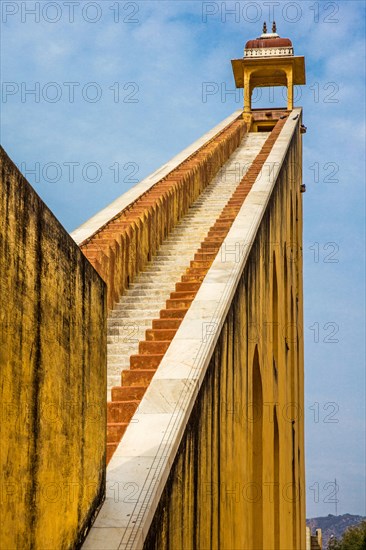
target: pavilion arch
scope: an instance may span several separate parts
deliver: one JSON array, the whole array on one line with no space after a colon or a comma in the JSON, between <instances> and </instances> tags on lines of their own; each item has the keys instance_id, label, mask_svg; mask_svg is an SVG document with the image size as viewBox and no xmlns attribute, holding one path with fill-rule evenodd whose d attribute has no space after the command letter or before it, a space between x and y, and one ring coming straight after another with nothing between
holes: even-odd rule
<instances>
[{"instance_id":1,"label":"pavilion arch","mask_svg":"<svg viewBox=\"0 0 366 550\"><path fill-rule=\"evenodd\" d=\"M288 88L289 83L287 74L285 69L278 69L274 71L271 69L261 68L259 69L253 69L252 71L248 71L246 82L246 87L244 87L244 93L245 109L248 113L252 108L252 96L254 89L258 88L278 86L282 86Z\"/></svg>"},{"instance_id":2,"label":"pavilion arch","mask_svg":"<svg viewBox=\"0 0 366 550\"><path fill-rule=\"evenodd\" d=\"M252 417L253 421L252 432L252 468L253 470L252 481L254 485L255 495L253 499L253 520L252 524L253 544L253 548L258 550L263 548L263 455L263 391L258 350L256 345L253 357L252 368Z\"/></svg>"}]
</instances>

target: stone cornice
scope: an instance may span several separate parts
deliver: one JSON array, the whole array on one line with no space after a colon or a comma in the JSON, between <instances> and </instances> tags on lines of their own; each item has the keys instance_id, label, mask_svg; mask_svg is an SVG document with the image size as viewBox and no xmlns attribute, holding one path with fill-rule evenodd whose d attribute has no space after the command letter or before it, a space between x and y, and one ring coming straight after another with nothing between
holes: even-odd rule
<instances>
[{"instance_id":1,"label":"stone cornice","mask_svg":"<svg viewBox=\"0 0 366 550\"><path fill-rule=\"evenodd\" d=\"M244 57L268 57L289 56L293 56L294 52L293 47L270 47L268 48L248 48L244 49Z\"/></svg>"}]
</instances>

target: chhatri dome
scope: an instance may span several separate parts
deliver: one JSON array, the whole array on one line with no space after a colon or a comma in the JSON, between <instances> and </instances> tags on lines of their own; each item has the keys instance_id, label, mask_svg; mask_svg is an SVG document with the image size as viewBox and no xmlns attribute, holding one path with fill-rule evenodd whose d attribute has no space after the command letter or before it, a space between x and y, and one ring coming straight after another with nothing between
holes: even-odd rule
<instances>
[{"instance_id":1,"label":"chhatri dome","mask_svg":"<svg viewBox=\"0 0 366 550\"><path fill-rule=\"evenodd\" d=\"M294 85L304 85L306 81L305 78L305 61L303 56L295 56L293 46L291 40L287 38L282 38L277 34L276 23L273 22L271 34L267 32L267 26L265 22L263 28L263 32L258 38L247 41L244 50L244 57L232 60L232 65L236 87L239 88L244 88L244 118L251 113L251 98L253 90L257 87L284 86L287 88L287 111L293 110L293 89Z\"/></svg>"},{"instance_id":2,"label":"chhatri dome","mask_svg":"<svg viewBox=\"0 0 366 550\"><path fill-rule=\"evenodd\" d=\"M281 38L276 31L276 23L273 21L272 29L272 33L267 33L267 26L264 22L262 35L256 39L250 40L246 43L244 51L244 56L248 57L253 56L284 56L294 55L292 43L290 39L286 38Z\"/></svg>"}]
</instances>

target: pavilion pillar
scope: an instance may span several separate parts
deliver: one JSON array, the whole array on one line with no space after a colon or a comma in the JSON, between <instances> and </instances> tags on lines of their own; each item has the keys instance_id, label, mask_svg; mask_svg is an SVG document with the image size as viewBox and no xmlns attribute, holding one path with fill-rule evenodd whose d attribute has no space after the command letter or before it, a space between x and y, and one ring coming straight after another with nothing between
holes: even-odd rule
<instances>
[{"instance_id":1,"label":"pavilion pillar","mask_svg":"<svg viewBox=\"0 0 366 550\"><path fill-rule=\"evenodd\" d=\"M287 71L287 97L288 95L287 104L287 110L291 111L294 107L293 96L293 74L292 70L288 70L290 71Z\"/></svg>"},{"instance_id":2,"label":"pavilion pillar","mask_svg":"<svg viewBox=\"0 0 366 550\"><path fill-rule=\"evenodd\" d=\"M251 76L249 72L244 72L244 113L251 113L251 95L250 76Z\"/></svg>"}]
</instances>

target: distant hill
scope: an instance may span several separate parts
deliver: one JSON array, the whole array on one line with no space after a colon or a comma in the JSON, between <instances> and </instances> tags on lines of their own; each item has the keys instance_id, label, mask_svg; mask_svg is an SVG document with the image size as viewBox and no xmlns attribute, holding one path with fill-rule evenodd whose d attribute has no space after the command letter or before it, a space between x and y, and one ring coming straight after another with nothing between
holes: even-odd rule
<instances>
[{"instance_id":1,"label":"distant hill","mask_svg":"<svg viewBox=\"0 0 366 550\"><path fill-rule=\"evenodd\" d=\"M313 534L315 534L315 529L319 528L322 530L323 540L323 549L326 550L329 538L333 535L338 538L341 537L347 528L358 524L362 521L366 519L366 517L357 515L346 514L335 516L331 514L327 516L307 519L306 523L311 529Z\"/></svg>"}]
</instances>

